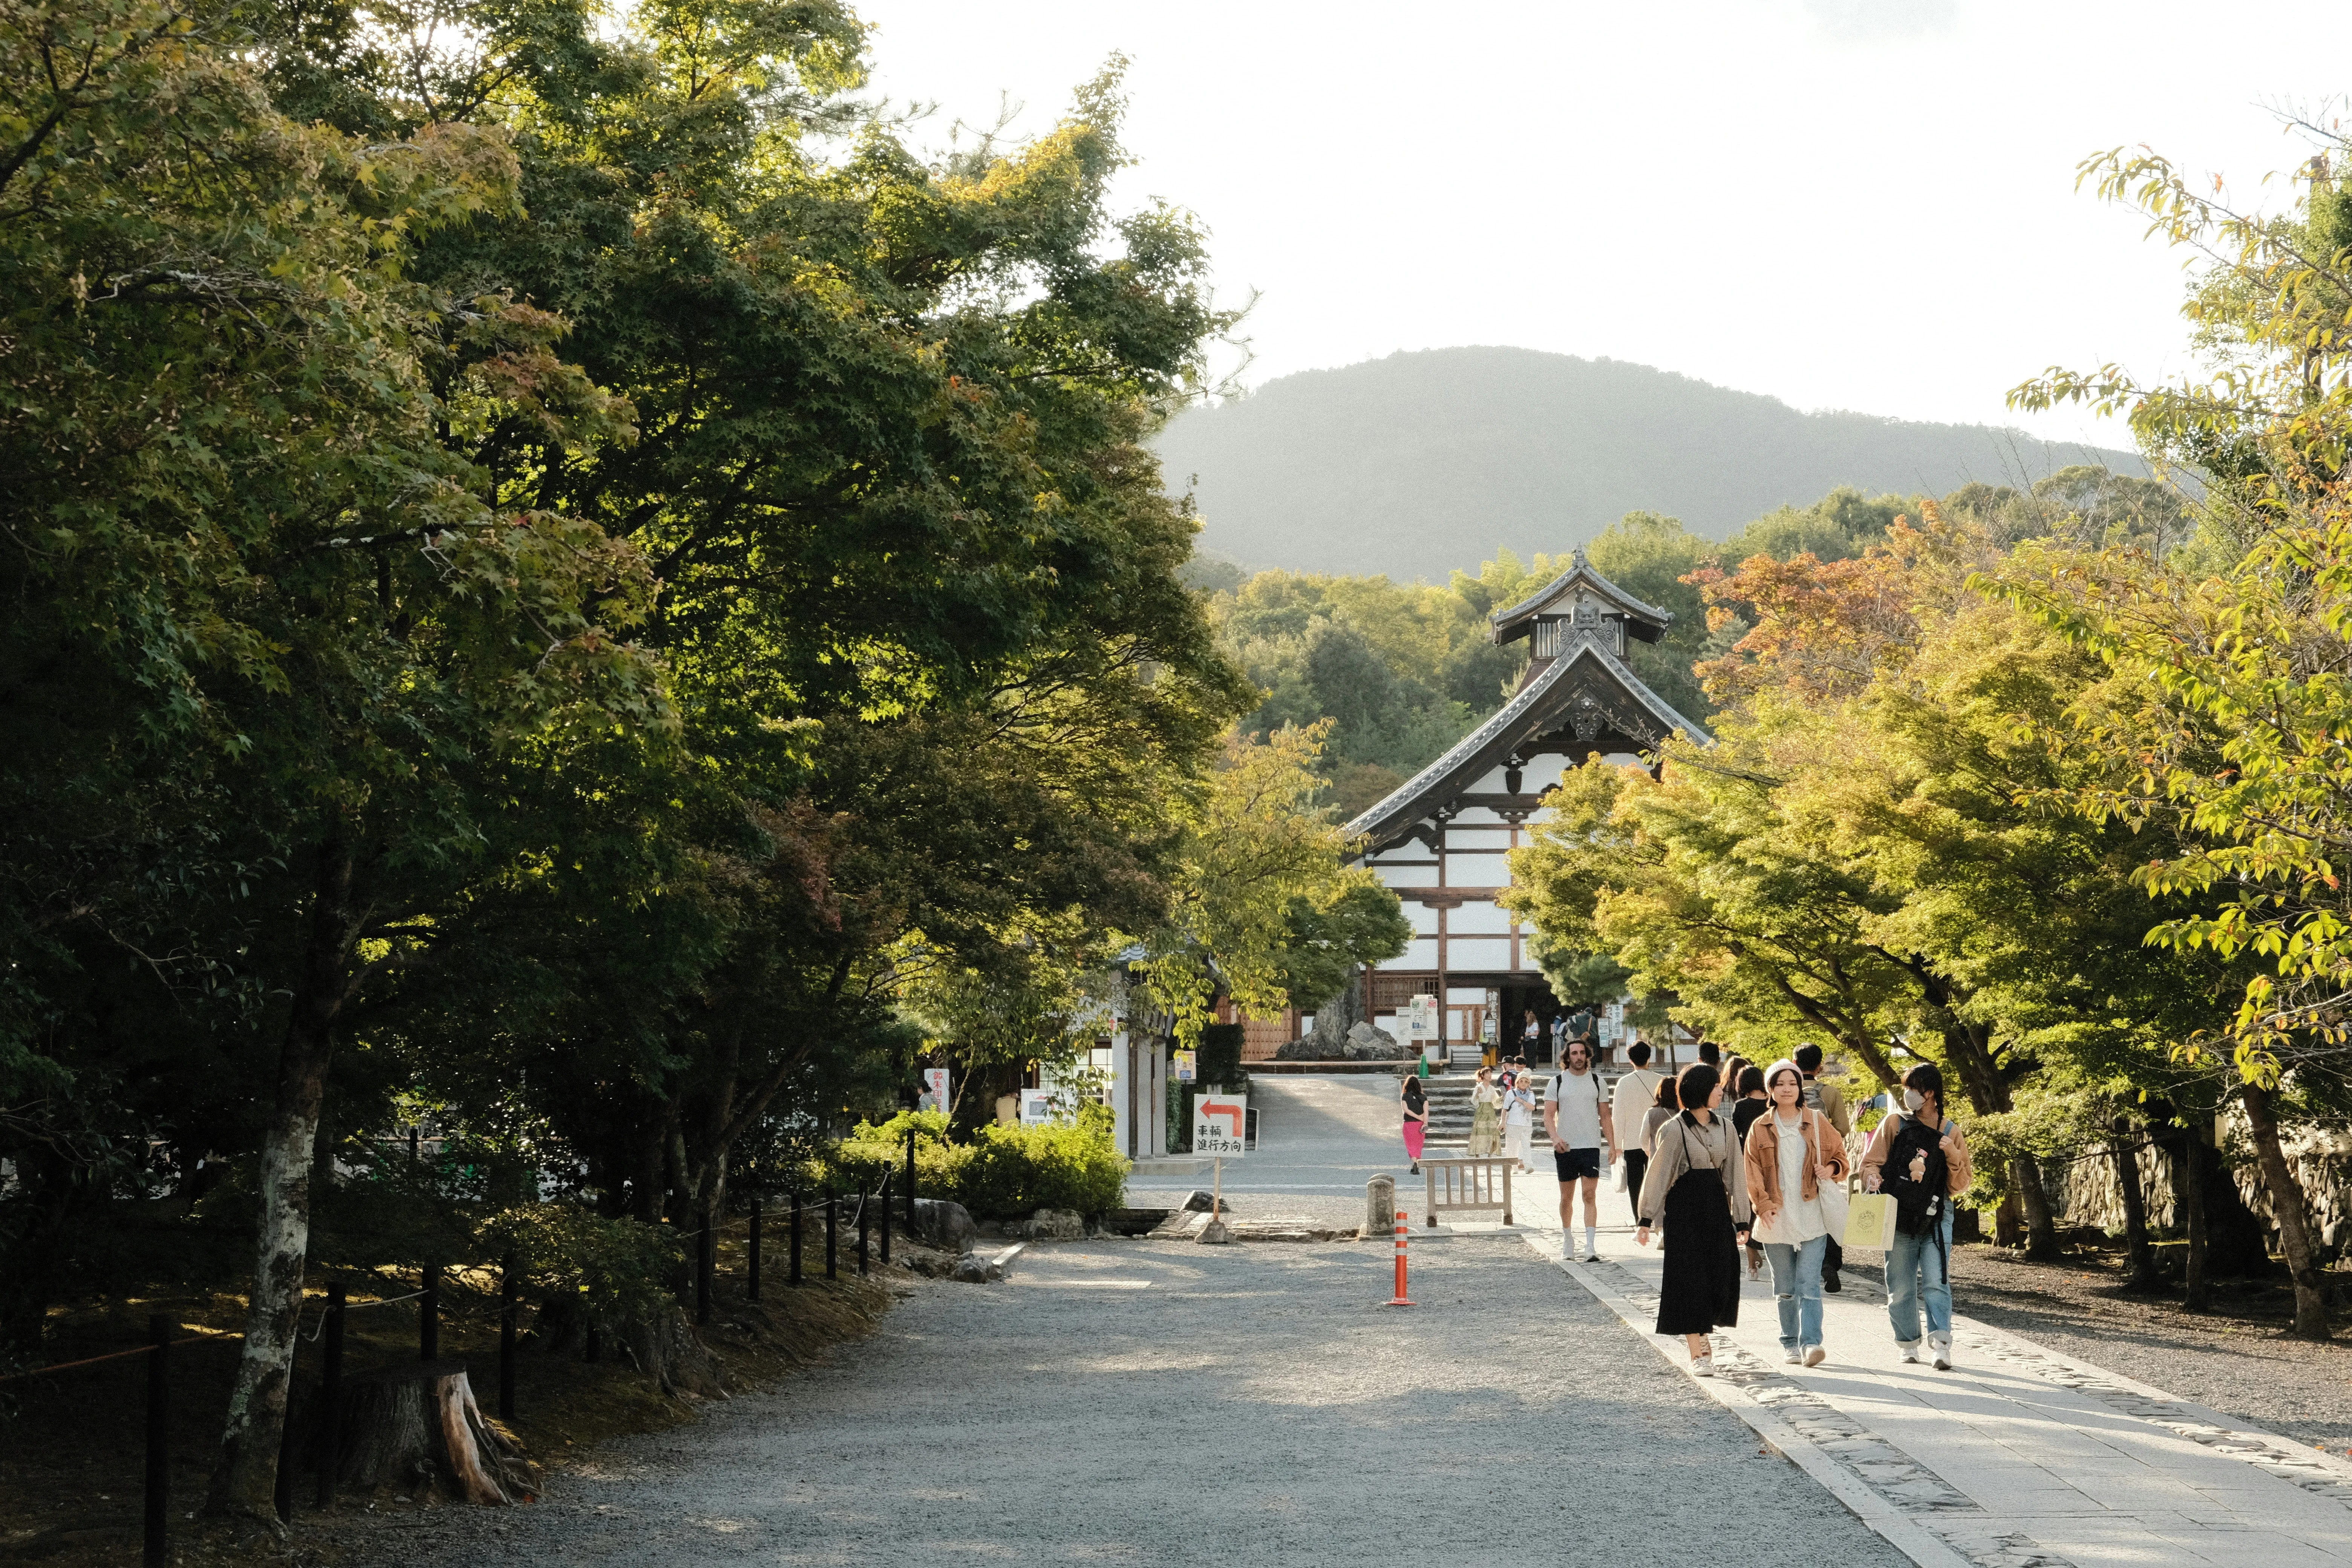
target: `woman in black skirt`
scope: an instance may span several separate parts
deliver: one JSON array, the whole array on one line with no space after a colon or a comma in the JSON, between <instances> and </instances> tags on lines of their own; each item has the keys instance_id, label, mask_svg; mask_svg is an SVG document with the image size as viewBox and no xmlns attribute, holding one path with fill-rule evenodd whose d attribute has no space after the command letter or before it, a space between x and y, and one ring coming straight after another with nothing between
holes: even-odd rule
<instances>
[{"instance_id":1,"label":"woman in black skirt","mask_svg":"<svg viewBox=\"0 0 2352 1568\"><path fill-rule=\"evenodd\" d=\"M1715 1112L1722 1096L1717 1069L1702 1062L1685 1068L1676 1081L1681 1112L1657 1129L1640 1198L1637 1244L1647 1246L1654 1221L1664 1220L1664 1265L1656 1332L1685 1335L1696 1376L1712 1376L1711 1331L1736 1324L1740 1285L1739 1250L1746 1241L1751 1218L1740 1149L1727 1122Z\"/></svg>"}]
</instances>

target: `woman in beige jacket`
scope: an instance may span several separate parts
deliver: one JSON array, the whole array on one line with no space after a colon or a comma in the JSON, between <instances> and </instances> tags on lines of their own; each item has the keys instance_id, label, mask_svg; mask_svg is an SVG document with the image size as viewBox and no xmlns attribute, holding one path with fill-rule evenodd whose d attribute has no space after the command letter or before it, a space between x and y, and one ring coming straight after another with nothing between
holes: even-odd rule
<instances>
[{"instance_id":1,"label":"woman in beige jacket","mask_svg":"<svg viewBox=\"0 0 2352 1568\"><path fill-rule=\"evenodd\" d=\"M1847 1178L1847 1163L1843 1142L1827 1119L1801 1103L1805 1079L1792 1059L1776 1061L1764 1074L1769 1108L1750 1124L1744 1151L1745 1182L1757 1221L1752 1235L1762 1245L1772 1271L1785 1362L1814 1367L1823 1361L1822 1264L1830 1238L1831 1218L1822 1189L1834 1189Z\"/></svg>"}]
</instances>

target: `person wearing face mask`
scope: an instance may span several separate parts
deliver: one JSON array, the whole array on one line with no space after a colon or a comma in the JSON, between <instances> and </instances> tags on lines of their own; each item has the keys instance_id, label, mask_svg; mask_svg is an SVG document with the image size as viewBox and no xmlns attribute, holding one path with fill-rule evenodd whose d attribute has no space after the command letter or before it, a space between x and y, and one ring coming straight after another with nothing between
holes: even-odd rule
<instances>
[{"instance_id":1,"label":"person wearing face mask","mask_svg":"<svg viewBox=\"0 0 2352 1568\"><path fill-rule=\"evenodd\" d=\"M1895 1233L1886 1257L1889 1320L1905 1363L1922 1360L1920 1310L1925 1306L1927 1356L1938 1371L1951 1367L1951 1300L1948 1262L1954 1226L1953 1197L1969 1187L1973 1176L1969 1152L1958 1127L1943 1115L1943 1077L1932 1063L1913 1067L1904 1077L1904 1111L1890 1113L1874 1133L1862 1163L1865 1184L1870 1191L1887 1193L1896 1200Z\"/></svg>"},{"instance_id":2,"label":"person wearing face mask","mask_svg":"<svg viewBox=\"0 0 2352 1568\"><path fill-rule=\"evenodd\" d=\"M1834 1193L1848 1173L1843 1143L1825 1117L1802 1103L1804 1077L1796 1061L1782 1058L1760 1075L1769 1093L1769 1109L1750 1123L1745 1141L1745 1181L1757 1221L1753 1233L1769 1260L1779 1311L1781 1345L1786 1362L1812 1367L1823 1362L1822 1261L1832 1226L1823 1189Z\"/></svg>"}]
</instances>

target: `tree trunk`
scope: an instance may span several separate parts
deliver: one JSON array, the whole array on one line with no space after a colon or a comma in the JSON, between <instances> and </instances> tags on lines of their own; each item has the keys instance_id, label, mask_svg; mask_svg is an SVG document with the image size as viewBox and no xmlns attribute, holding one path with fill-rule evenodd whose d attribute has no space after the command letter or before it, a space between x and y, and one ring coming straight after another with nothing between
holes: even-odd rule
<instances>
[{"instance_id":1,"label":"tree trunk","mask_svg":"<svg viewBox=\"0 0 2352 1568\"><path fill-rule=\"evenodd\" d=\"M410 1363L360 1374L346 1383L340 1404L338 1488L351 1491L436 1489L457 1500L493 1506L531 1501L540 1490L541 1474L507 1434L481 1415L462 1361Z\"/></svg>"},{"instance_id":2,"label":"tree trunk","mask_svg":"<svg viewBox=\"0 0 2352 1568\"><path fill-rule=\"evenodd\" d=\"M2109 1142L2121 1194L2130 1271L2125 1288L2142 1292L2155 1289L2159 1282L2149 1233L2145 1195L2141 1186L2136 1149L2132 1145L2129 1124L2119 1118Z\"/></svg>"},{"instance_id":3,"label":"tree trunk","mask_svg":"<svg viewBox=\"0 0 2352 1568\"><path fill-rule=\"evenodd\" d=\"M2304 1192L2286 1162L2279 1137L2271 1091L2250 1083L2241 1088L2293 1283L2294 1297L2294 1334L2309 1340L2325 1341L2330 1338L2326 1289L2318 1268Z\"/></svg>"},{"instance_id":4,"label":"tree trunk","mask_svg":"<svg viewBox=\"0 0 2352 1568\"><path fill-rule=\"evenodd\" d=\"M2211 1305L2209 1249L2209 1222L2205 1197L2206 1166L2210 1151L2200 1128L2192 1124L2183 1129L2181 1154L2176 1180L2176 1195L2187 1237L2187 1255L2184 1267L2185 1304L2190 1310L2208 1311Z\"/></svg>"},{"instance_id":5,"label":"tree trunk","mask_svg":"<svg viewBox=\"0 0 2352 1568\"><path fill-rule=\"evenodd\" d=\"M280 1057L274 1110L264 1137L259 1173L261 1212L246 1332L205 1510L276 1522L275 1492L307 1255L311 1174L333 1024L350 993L352 949L363 922L353 904L354 860L348 847L332 841L320 849L298 978Z\"/></svg>"},{"instance_id":6,"label":"tree trunk","mask_svg":"<svg viewBox=\"0 0 2352 1568\"><path fill-rule=\"evenodd\" d=\"M1995 1244L2005 1248L2019 1247L2023 1237L2024 1230L2016 1193L2013 1189L2005 1194L1995 1212Z\"/></svg>"}]
</instances>

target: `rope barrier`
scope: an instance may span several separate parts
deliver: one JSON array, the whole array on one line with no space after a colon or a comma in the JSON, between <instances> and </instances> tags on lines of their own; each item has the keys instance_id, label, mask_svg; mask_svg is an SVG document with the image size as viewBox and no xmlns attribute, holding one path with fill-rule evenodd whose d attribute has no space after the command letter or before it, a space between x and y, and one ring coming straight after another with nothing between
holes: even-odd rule
<instances>
[{"instance_id":1,"label":"rope barrier","mask_svg":"<svg viewBox=\"0 0 2352 1568\"><path fill-rule=\"evenodd\" d=\"M131 1357L147 1355L159 1347L153 1343L132 1349L0 1376L0 1382L15 1381ZM167 1342L171 1347L222 1340L243 1340L244 1334L220 1331L208 1331Z\"/></svg>"}]
</instances>

